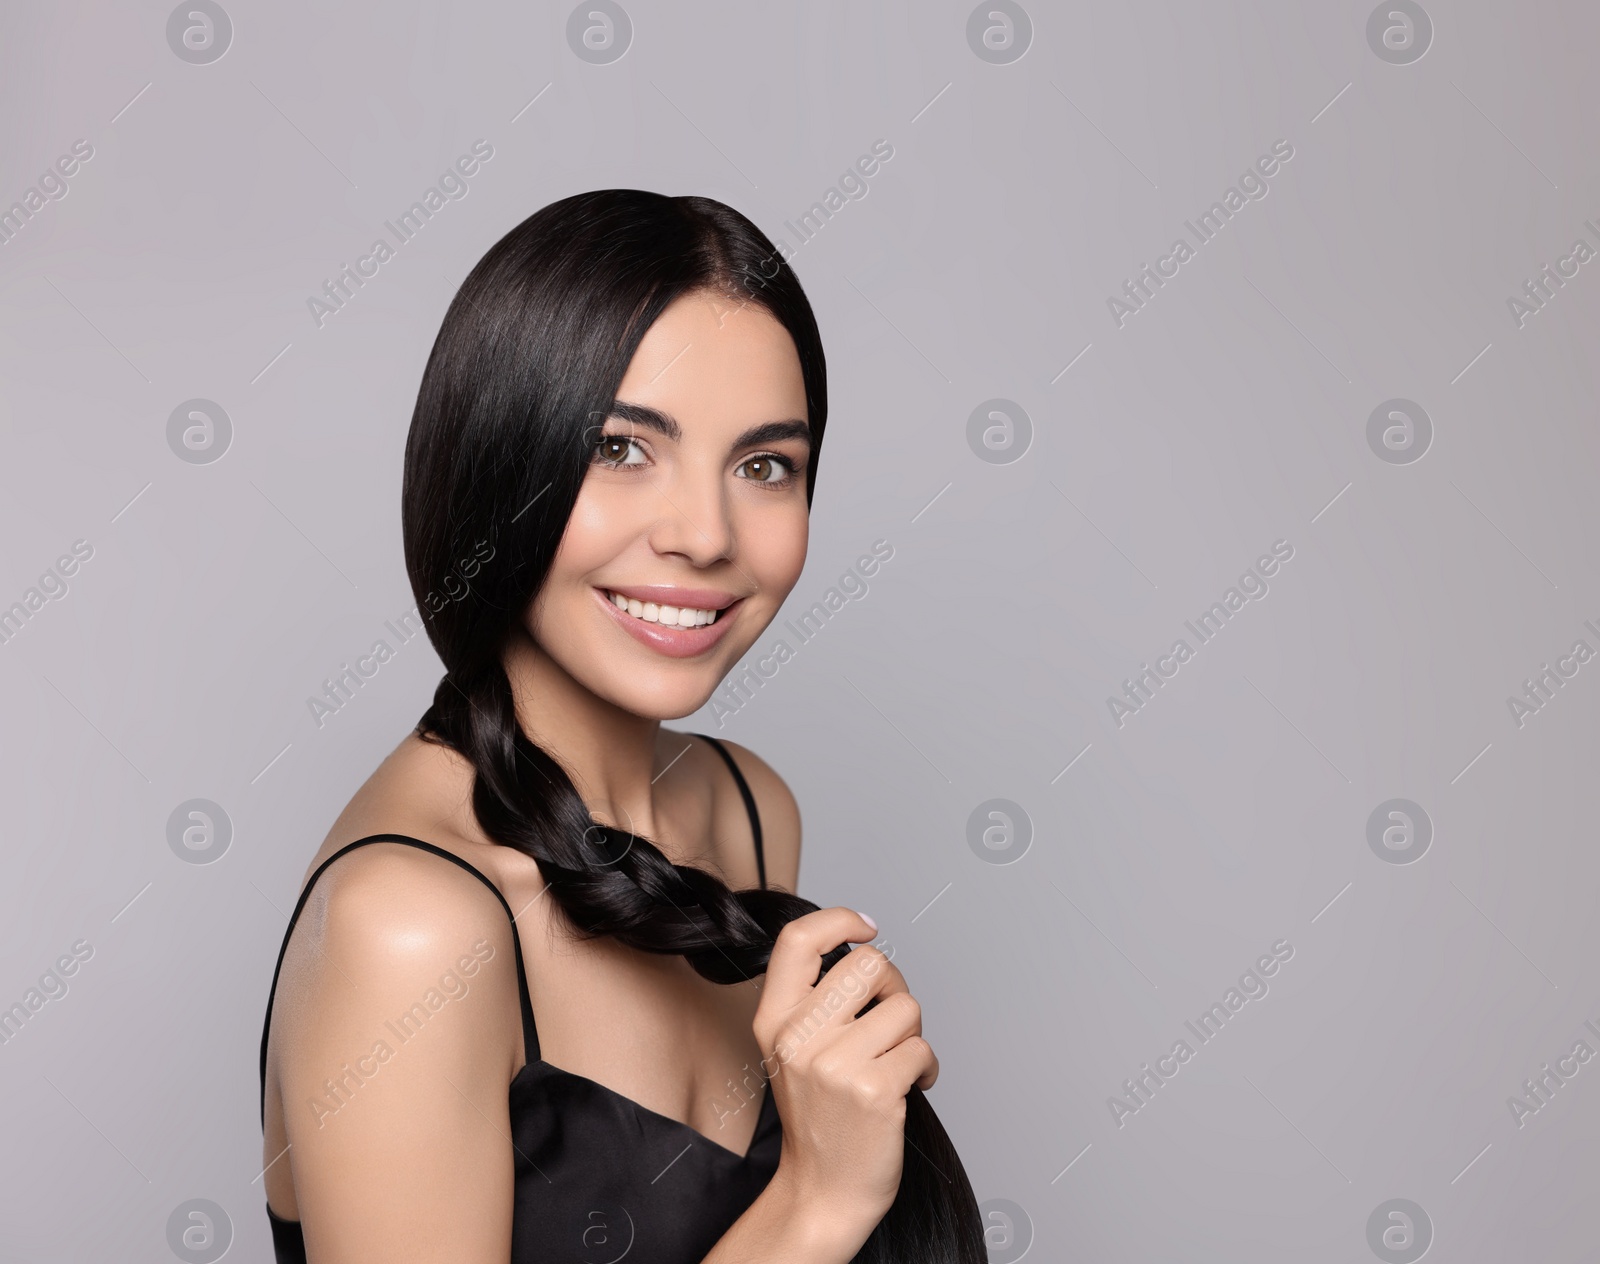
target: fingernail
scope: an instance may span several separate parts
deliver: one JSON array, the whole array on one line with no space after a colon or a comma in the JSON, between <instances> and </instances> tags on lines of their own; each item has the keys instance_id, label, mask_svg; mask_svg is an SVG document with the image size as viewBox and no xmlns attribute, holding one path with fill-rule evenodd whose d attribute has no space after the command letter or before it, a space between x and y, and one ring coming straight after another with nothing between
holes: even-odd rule
<instances>
[{"instance_id":1,"label":"fingernail","mask_svg":"<svg viewBox=\"0 0 1600 1264\"><path fill-rule=\"evenodd\" d=\"M859 913L863 920L867 922L872 929L876 932L877 926L876 921L868 915L864 913Z\"/></svg>"}]
</instances>

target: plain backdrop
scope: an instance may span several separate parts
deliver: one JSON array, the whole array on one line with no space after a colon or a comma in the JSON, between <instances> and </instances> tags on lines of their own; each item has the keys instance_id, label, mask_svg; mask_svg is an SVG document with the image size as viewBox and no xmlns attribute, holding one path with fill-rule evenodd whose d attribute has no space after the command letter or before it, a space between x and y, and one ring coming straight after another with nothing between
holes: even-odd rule
<instances>
[{"instance_id":1,"label":"plain backdrop","mask_svg":"<svg viewBox=\"0 0 1600 1264\"><path fill-rule=\"evenodd\" d=\"M791 658L738 705L679 722L750 746L787 778L804 813L803 895L870 911L921 1001L943 1074L932 1095L986 1208L994 1260L1269 1261L1592 1259L1600 1101L1594 805L1600 690L1594 350L1600 302L1594 7L1453 0L1260 4L668 3L314 4L7 5L0 23L0 573L1 687L0 1007L23 1007L0 1051L0 1261L267 1259L256 1060L269 978L306 863L350 793L423 712L441 669L428 643L386 630L410 609L397 514L403 442L424 361L455 286L495 239L557 197L617 185L724 199L790 249L829 353L831 409L805 573L750 661L788 641ZM310 303L481 141L494 155L330 315ZM382 639L393 656L320 726L306 701ZM846 577L879 540L891 555L862 586ZM829 615L804 642L786 624L819 603ZM880 142L893 154L859 185L847 175Z\"/></svg>"}]
</instances>

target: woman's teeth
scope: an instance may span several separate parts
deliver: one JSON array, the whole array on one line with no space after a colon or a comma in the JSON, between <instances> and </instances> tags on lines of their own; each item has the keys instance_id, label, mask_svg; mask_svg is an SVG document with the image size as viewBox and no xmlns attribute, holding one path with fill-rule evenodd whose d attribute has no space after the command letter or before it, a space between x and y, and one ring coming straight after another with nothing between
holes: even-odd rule
<instances>
[{"instance_id":1,"label":"woman's teeth","mask_svg":"<svg viewBox=\"0 0 1600 1264\"><path fill-rule=\"evenodd\" d=\"M628 598L608 590L606 595L613 604L636 618L668 626L691 627L702 626L714 622L721 612L665 605Z\"/></svg>"}]
</instances>

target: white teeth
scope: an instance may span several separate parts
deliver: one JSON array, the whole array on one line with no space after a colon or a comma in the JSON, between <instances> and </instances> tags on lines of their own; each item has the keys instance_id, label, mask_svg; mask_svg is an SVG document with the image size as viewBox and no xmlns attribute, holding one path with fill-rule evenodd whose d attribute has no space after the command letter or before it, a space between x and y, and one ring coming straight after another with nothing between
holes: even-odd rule
<instances>
[{"instance_id":1,"label":"white teeth","mask_svg":"<svg viewBox=\"0 0 1600 1264\"><path fill-rule=\"evenodd\" d=\"M696 627L712 623L718 616L718 611L664 605L627 598L619 594L608 592L608 596L614 605L636 618L661 624L665 626Z\"/></svg>"}]
</instances>

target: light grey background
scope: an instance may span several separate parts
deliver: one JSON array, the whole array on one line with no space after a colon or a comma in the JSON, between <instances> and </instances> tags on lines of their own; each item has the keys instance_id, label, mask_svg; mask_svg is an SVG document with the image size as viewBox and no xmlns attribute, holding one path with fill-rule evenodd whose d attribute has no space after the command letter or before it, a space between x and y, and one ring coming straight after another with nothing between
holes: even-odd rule
<instances>
[{"instance_id":1,"label":"light grey background","mask_svg":"<svg viewBox=\"0 0 1600 1264\"><path fill-rule=\"evenodd\" d=\"M873 913L921 1001L943 1073L932 1096L992 1217L993 1259L1343 1261L1410 1258L1369 1246L1369 1219L1397 1198L1423 1209L1437 1260L1592 1260L1600 1065L1584 1065L1520 1125L1507 1100L1600 1027L1593 832L1600 660L1582 668L1518 727L1506 700L1600 625L1594 492L1598 258L1518 325L1506 301L1581 238L1600 250L1594 7L1424 1L1434 29L1422 58L1394 65L1368 42L1368 3L1025 5L1033 27L1022 57L996 65L968 43L968 4L626 4L632 43L608 65L575 53L565 5L224 3L234 28L222 58L193 65L168 45L166 6L8 5L0 17L0 208L11 205L80 138L95 154L0 250L0 608L12 605L80 538L94 555L0 650L5 852L0 907L0 1005L15 1003L80 939L93 953L0 1051L0 1260L170 1260L168 1218L203 1198L232 1224L228 1259L268 1260L257 1100L257 1050L270 973L305 864L348 795L423 711L441 668L424 639L400 646L383 625L410 609L397 514L402 445L424 360L454 287L492 241L551 199L610 185L720 197L793 247L790 228L881 137L894 157L794 255L830 354L831 404L805 575L754 656L788 638L795 656L734 713L683 721L751 746L788 778L806 821L802 894ZM494 159L320 329L306 303L481 138ZM1106 303L1281 138L1294 158L1120 328ZM1434 430L1421 460L1389 464L1367 442L1368 415L1392 397L1420 404ZM233 428L222 459L191 465L167 445L168 415L195 397L220 404ZM168 844L168 816L193 797L221 805L234 835L212 864L185 863ZM1368 816L1396 797L1426 811L1434 837L1414 864L1387 864L1368 843ZM1280 539L1294 555L1208 645L1185 629ZM808 643L784 630L880 538L894 556ZM1294 954L1208 1045L1185 1030L1282 939ZM1026 411L1032 443L995 464L968 445L968 416L994 398ZM381 637L396 655L319 729L305 700ZM1182 637L1196 653L1119 727L1106 700ZM1120 1122L1109 1100L1183 1038L1194 1054ZM992 798L1015 804L1015 853L969 846L969 817Z\"/></svg>"}]
</instances>

